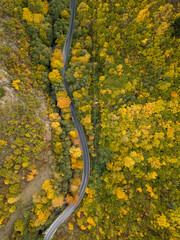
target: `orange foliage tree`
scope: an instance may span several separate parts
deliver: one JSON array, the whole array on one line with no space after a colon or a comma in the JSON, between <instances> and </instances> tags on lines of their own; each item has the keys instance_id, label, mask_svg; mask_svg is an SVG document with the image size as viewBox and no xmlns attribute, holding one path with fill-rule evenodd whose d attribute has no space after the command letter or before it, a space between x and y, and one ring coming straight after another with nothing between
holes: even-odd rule
<instances>
[{"instance_id":1,"label":"orange foliage tree","mask_svg":"<svg viewBox=\"0 0 180 240\"><path fill-rule=\"evenodd\" d=\"M78 194L76 192L76 195L75 193L73 197L68 194L66 198L66 202L70 205L74 205L78 202L79 198Z\"/></svg>"},{"instance_id":2,"label":"orange foliage tree","mask_svg":"<svg viewBox=\"0 0 180 240\"><path fill-rule=\"evenodd\" d=\"M66 91L61 92L63 93L58 92L57 95L57 103L58 107L64 109L64 108L68 108L71 102L70 98L68 97Z\"/></svg>"}]
</instances>

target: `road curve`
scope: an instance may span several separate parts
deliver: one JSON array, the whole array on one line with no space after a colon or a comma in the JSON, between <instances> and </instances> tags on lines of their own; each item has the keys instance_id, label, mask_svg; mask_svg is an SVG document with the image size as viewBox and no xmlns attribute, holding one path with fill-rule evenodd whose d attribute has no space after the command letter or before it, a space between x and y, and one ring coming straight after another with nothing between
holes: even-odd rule
<instances>
[{"instance_id":1,"label":"road curve","mask_svg":"<svg viewBox=\"0 0 180 240\"><path fill-rule=\"evenodd\" d=\"M74 205L69 205L57 218L50 226L46 231L45 234L44 240L48 240L51 239L54 234L59 226L72 214L77 207L81 201L85 193L85 190L87 186L89 177L90 169L90 159L87 142L85 136L81 123L77 120L76 116L75 109L73 102L71 101L70 107L71 113L72 118L76 127L79 136L82 152L82 154L84 162L83 169L83 173L80 187L79 198L78 202ZM71 99L70 94L65 76L65 72L67 68L67 63L69 52L70 47L73 33L74 21L75 17L76 5L76 0L71 0L70 8L71 12L70 22L69 27L69 31L66 37L66 39L63 50L63 63L64 61L63 74L64 84L67 94Z\"/></svg>"}]
</instances>

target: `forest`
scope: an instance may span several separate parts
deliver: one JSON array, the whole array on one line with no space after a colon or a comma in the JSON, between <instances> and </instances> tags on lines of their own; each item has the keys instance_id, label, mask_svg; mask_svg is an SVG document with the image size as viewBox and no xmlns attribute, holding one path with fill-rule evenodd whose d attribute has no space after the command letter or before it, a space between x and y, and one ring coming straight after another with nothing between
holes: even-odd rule
<instances>
[{"instance_id":1,"label":"forest","mask_svg":"<svg viewBox=\"0 0 180 240\"><path fill-rule=\"evenodd\" d=\"M53 238L54 240L65 239L96 240L117 239L178 240L180 236L180 187L179 183L180 153L178 144L180 127L179 118L180 34L180 3L176 0L101 0L97 1L87 0L77 0L76 5L76 16L66 75L70 93L70 98L67 94L64 84L62 71L63 67L63 48L68 30L71 12L69 8L70 0L1 0L0 5L0 184L1 188L0 199L0 240L22 240L43 239L47 228L68 205L75 205L79 198L78 194L82 176L83 160L80 142L69 108L72 98L76 111L76 115L83 127L85 133L91 160L91 168L88 185L84 198L75 212L63 225L59 227Z\"/></svg>"}]
</instances>

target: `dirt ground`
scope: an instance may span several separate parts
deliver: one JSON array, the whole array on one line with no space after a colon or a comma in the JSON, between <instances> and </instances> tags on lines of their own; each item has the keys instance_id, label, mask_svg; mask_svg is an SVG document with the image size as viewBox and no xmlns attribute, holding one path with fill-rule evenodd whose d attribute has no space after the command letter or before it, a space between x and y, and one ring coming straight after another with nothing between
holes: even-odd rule
<instances>
[{"instance_id":1,"label":"dirt ground","mask_svg":"<svg viewBox=\"0 0 180 240\"><path fill-rule=\"evenodd\" d=\"M11 216L8 222L4 227L0 229L0 239L3 240L8 240L10 235L13 233L14 225L17 220L23 216L22 213L23 209L24 209L30 205L32 201L32 197L34 193L41 189L41 187L44 181L47 179L51 178L52 175L51 170L49 163L47 163L39 172L39 174L30 182L29 182L25 188L19 196L19 201L18 199L17 205L20 205L17 209Z\"/></svg>"}]
</instances>

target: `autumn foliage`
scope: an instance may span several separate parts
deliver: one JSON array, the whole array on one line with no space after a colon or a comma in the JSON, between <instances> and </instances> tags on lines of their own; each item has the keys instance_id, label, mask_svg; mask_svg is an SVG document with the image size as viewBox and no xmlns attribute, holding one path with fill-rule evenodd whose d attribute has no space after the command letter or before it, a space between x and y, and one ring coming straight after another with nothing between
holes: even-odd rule
<instances>
[{"instance_id":1,"label":"autumn foliage","mask_svg":"<svg viewBox=\"0 0 180 240\"><path fill-rule=\"evenodd\" d=\"M64 196L63 195L58 197L57 197L52 200L52 203L53 207L61 207L63 205L64 201Z\"/></svg>"},{"instance_id":2,"label":"autumn foliage","mask_svg":"<svg viewBox=\"0 0 180 240\"><path fill-rule=\"evenodd\" d=\"M179 49L179 39L172 34L174 21L179 18L177 11L180 4L162 1L151 2L139 1L135 5L134 1L88 1L80 3L77 10L77 18L79 22L77 33L86 25L86 32L81 34L81 39L77 37L72 50L72 57L68 71L69 82L73 85L72 90L73 99L77 104L80 120L89 136L89 143L92 139L96 145L96 154L93 153L93 144L89 148L94 158L92 178L90 182L93 187L86 190L87 195L83 201L83 205L77 213L77 223L82 235L81 240L85 236L96 240L98 234L99 239L178 239L179 206L178 205L179 185L178 170L179 166L178 151L178 138L179 124L178 119L179 107L178 74L179 54L176 49ZM93 21L94 36L88 24ZM93 38L95 49L91 50L91 42ZM88 54L94 57L94 60L88 59ZM85 63L88 70L83 69ZM76 158L72 156L72 163ZM79 82L85 85L78 86ZM90 99L93 103L89 106ZM81 67L77 63L81 61ZM90 106L94 107L93 112ZM91 68L93 64L93 72ZM94 179L98 179L99 183Z\"/></svg>"},{"instance_id":3,"label":"autumn foliage","mask_svg":"<svg viewBox=\"0 0 180 240\"><path fill-rule=\"evenodd\" d=\"M58 69L53 69L53 71L49 73L49 79L53 85L53 83L61 82L62 80L62 78L60 74Z\"/></svg>"},{"instance_id":4,"label":"autumn foliage","mask_svg":"<svg viewBox=\"0 0 180 240\"><path fill-rule=\"evenodd\" d=\"M83 239L133 239L164 239L173 240L180 239L179 230L180 209L179 204L179 150L178 145L179 123L178 119L179 109L179 40L178 29L180 5L178 1L164 0L147 1L141 0L87 1L78 1L72 42L68 62L66 77L78 119L81 123L86 135L91 161L91 173L83 202L76 215L68 225L69 232L74 231L66 238ZM1 60L0 79L3 84L0 88L0 116L1 120L0 131L0 158L1 162L0 179L2 188L0 196L0 224L5 226L13 212L23 203L20 193L27 184L32 184L41 169L48 162L51 166L52 178L45 181L40 190L33 195L31 208L23 210L23 218L15 222L13 239L41 239L40 231L45 229L50 223L54 213L58 213L60 208L64 209L63 204L75 205L79 199L78 194L83 166L83 158L79 138L71 117L70 106L71 100L66 93L62 76L63 62L62 50L68 29L70 16L69 1L63 0L28 0L22 1L2 0L0 6L1 25L0 40L0 56Z\"/></svg>"},{"instance_id":5,"label":"autumn foliage","mask_svg":"<svg viewBox=\"0 0 180 240\"><path fill-rule=\"evenodd\" d=\"M67 108L68 108L71 102L70 98L68 97L66 91L61 92L63 93L58 92L60 93L57 93L57 106L62 109Z\"/></svg>"},{"instance_id":6,"label":"autumn foliage","mask_svg":"<svg viewBox=\"0 0 180 240\"><path fill-rule=\"evenodd\" d=\"M63 58L61 49L55 49L55 50L52 55L51 62L51 66L53 69L56 68L63 68Z\"/></svg>"},{"instance_id":7,"label":"autumn foliage","mask_svg":"<svg viewBox=\"0 0 180 240\"><path fill-rule=\"evenodd\" d=\"M66 200L66 202L70 205L74 205L75 206L79 199L79 198L78 194L74 194L73 196L67 195Z\"/></svg>"}]
</instances>

